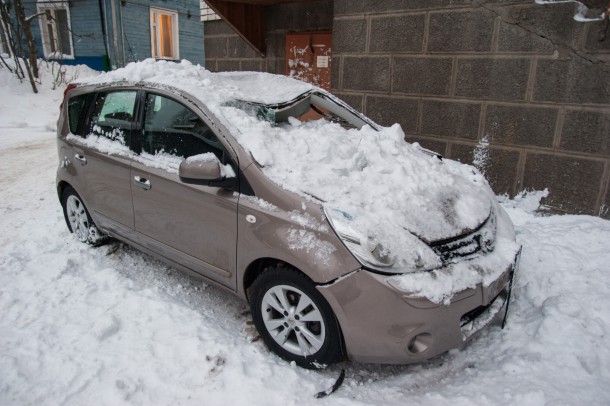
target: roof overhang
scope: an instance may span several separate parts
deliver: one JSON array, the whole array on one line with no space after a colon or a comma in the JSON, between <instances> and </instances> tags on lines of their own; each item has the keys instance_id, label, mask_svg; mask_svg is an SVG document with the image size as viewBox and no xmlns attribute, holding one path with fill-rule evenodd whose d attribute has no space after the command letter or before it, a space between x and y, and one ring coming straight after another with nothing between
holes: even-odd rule
<instances>
[{"instance_id":1,"label":"roof overhang","mask_svg":"<svg viewBox=\"0 0 610 406\"><path fill-rule=\"evenodd\" d=\"M264 7L275 4L303 2L308 0L234 0L230 1L222 0L205 0L210 7L263 58L265 56L264 23Z\"/></svg>"}]
</instances>

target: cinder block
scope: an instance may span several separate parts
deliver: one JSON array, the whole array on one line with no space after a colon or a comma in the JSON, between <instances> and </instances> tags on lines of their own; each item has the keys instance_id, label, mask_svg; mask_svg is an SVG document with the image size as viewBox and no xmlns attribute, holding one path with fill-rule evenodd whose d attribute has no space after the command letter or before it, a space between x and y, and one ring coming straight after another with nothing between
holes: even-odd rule
<instances>
[{"instance_id":1,"label":"cinder block","mask_svg":"<svg viewBox=\"0 0 610 406\"><path fill-rule=\"evenodd\" d=\"M360 112L363 112L363 102L364 96L361 94L336 93L335 93L334 94L349 105L356 110Z\"/></svg>"},{"instance_id":2,"label":"cinder block","mask_svg":"<svg viewBox=\"0 0 610 406\"><path fill-rule=\"evenodd\" d=\"M269 5L265 10L265 22L266 30L271 31L277 30L294 31L319 30L326 29L330 30L333 26L333 0L320 0L318 1L310 1Z\"/></svg>"},{"instance_id":3,"label":"cinder block","mask_svg":"<svg viewBox=\"0 0 610 406\"><path fill-rule=\"evenodd\" d=\"M610 33L608 30L606 22L601 21L597 22L593 22L587 23L587 28L586 49L593 51L610 51ZM604 37L604 40L599 40Z\"/></svg>"},{"instance_id":4,"label":"cinder block","mask_svg":"<svg viewBox=\"0 0 610 406\"><path fill-rule=\"evenodd\" d=\"M254 49L244 40L238 36L228 37L227 52L227 56L230 58L252 58L258 55Z\"/></svg>"},{"instance_id":5,"label":"cinder block","mask_svg":"<svg viewBox=\"0 0 610 406\"><path fill-rule=\"evenodd\" d=\"M357 57L345 56L343 59L343 90L357 90L368 91L387 92L389 89L390 65L390 57L375 57L371 56Z\"/></svg>"},{"instance_id":6,"label":"cinder block","mask_svg":"<svg viewBox=\"0 0 610 406\"><path fill-rule=\"evenodd\" d=\"M369 0L334 0L334 11L335 15L356 14L365 13L399 11L424 10L437 10L443 7L453 7L463 5L471 5L472 0L377 0L373 1Z\"/></svg>"},{"instance_id":7,"label":"cinder block","mask_svg":"<svg viewBox=\"0 0 610 406\"><path fill-rule=\"evenodd\" d=\"M366 20L362 19L335 20L333 28L333 53L364 52L366 43Z\"/></svg>"},{"instance_id":8,"label":"cinder block","mask_svg":"<svg viewBox=\"0 0 610 406\"><path fill-rule=\"evenodd\" d=\"M214 58L223 58L227 57L227 37L219 37L207 38L207 36L204 40L204 46L206 60L208 58L216 59Z\"/></svg>"},{"instance_id":9,"label":"cinder block","mask_svg":"<svg viewBox=\"0 0 610 406\"><path fill-rule=\"evenodd\" d=\"M241 70L244 71L253 71L260 72L262 69L262 63L260 59L247 59L241 61Z\"/></svg>"},{"instance_id":10,"label":"cinder block","mask_svg":"<svg viewBox=\"0 0 610 406\"><path fill-rule=\"evenodd\" d=\"M266 61L266 72L270 73L279 74L285 74L284 70L285 68L284 64L284 60L279 58L267 58Z\"/></svg>"},{"instance_id":11,"label":"cinder block","mask_svg":"<svg viewBox=\"0 0 610 406\"><path fill-rule=\"evenodd\" d=\"M274 58L276 57L283 58L285 57L285 33L267 33L265 39L266 48L265 52L267 57Z\"/></svg>"},{"instance_id":12,"label":"cinder block","mask_svg":"<svg viewBox=\"0 0 610 406\"><path fill-rule=\"evenodd\" d=\"M331 65L331 87L333 91L339 90L340 86L340 76L342 67L341 63L343 58L339 55L335 54L332 58Z\"/></svg>"},{"instance_id":13,"label":"cinder block","mask_svg":"<svg viewBox=\"0 0 610 406\"><path fill-rule=\"evenodd\" d=\"M240 65L240 61L238 60L217 60L217 71L221 72L228 71L239 71L241 70Z\"/></svg>"},{"instance_id":14,"label":"cinder block","mask_svg":"<svg viewBox=\"0 0 610 406\"><path fill-rule=\"evenodd\" d=\"M600 64L593 64L587 61L572 59L551 59L547 60L538 60L533 98L537 101L545 101L575 103L587 103L610 104L610 67Z\"/></svg>"},{"instance_id":15,"label":"cinder block","mask_svg":"<svg viewBox=\"0 0 610 406\"><path fill-rule=\"evenodd\" d=\"M456 95L465 97L481 99L512 100L524 100L525 98L530 64L530 59L502 59L479 58L475 59L462 59L458 60L458 67L456 87Z\"/></svg>"},{"instance_id":16,"label":"cinder block","mask_svg":"<svg viewBox=\"0 0 610 406\"><path fill-rule=\"evenodd\" d=\"M485 9L480 9L476 10L444 12L440 13L430 13L429 37L427 47L428 52L443 52L447 53L462 52L487 52L491 51L495 14Z\"/></svg>"},{"instance_id":17,"label":"cinder block","mask_svg":"<svg viewBox=\"0 0 610 406\"><path fill-rule=\"evenodd\" d=\"M512 196L513 192L513 187L517 174L517 169L519 158L519 152L517 151L500 149L489 146L476 146L452 143L450 158L468 164L473 165L475 160L475 153L478 158L475 166L484 174L495 194L507 194Z\"/></svg>"},{"instance_id":18,"label":"cinder block","mask_svg":"<svg viewBox=\"0 0 610 406\"><path fill-rule=\"evenodd\" d=\"M554 44L567 46L573 48L578 48L581 36L585 28L585 24L576 22L573 18L578 6L573 3L561 3L549 5L537 5L532 2L528 5L524 6L515 6L510 9L510 18L515 23L536 34L541 37L550 39Z\"/></svg>"},{"instance_id":19,"label":"cinder block","mask_svg":"<svg viewBox=\"0 0 610 406\"><path fill-rule=\"evenodd\" d=\"M498 52L521 52L544 53L553 53L555 48L550 40L542 36L533 33L520 26L503 22L501 22L498 43Z\"/></svg>"},{"instance_id":20,"label":"cinder block","mask_svg":"<svg viewBox=\"0 0 610 406\"><path fill-rule=\"evenodd\" d=\"M479 122L481 111L481 105L477 103L469 103L444 101L424 100L422 103L422 115L421 134L428 135L475 140L478 138Z\"/></svg>"},{"instance_id":21,"label":"cinder block","mask_svg":"<svg viewBox=\"0 0 610 406\"><path fill-rule=\"evenodd\" d=\"M396 123L401 124L402 128L405 133L415 133L417 129L418 109L418 99L387 97L378 97L368 96L366 103L366 114L374 121L384 126L390 126Z\"/></svg>"},{"instance_id":22,"label":"cinder block","mask_svg":"<svg viewBox=\"0 0 610 406\"><path fill-rule=\"evenodd\" d=\"M558 112L556 108L539 108L528 106L494 105L488 105L485 121L485 135L489 137L491 142L495 143L521 145L527 145L552 148Z\"/></svg>"},{"instance_id":23,"label":"cinder block","mask_svg":"<svg viewBox=\"0 0 610 406\"><path fill-rule=\"evenodd\" d=\"M424 14L418 14L396 17L381 17L373 18L371 24L371 33L369 49L372 52L421 52L423 45L425 18Z\"/></svg>"},{"instance_id":24,"label":"cinder block","mask_svg":"<svg viewBox=\"0 0 610 406\"><path fill-rule=\"evenodd\" d=\"M234 35L235 33L231 27L223 20L215 20L213 21L206 21L203 23L204 27L204 32L206 37L210 35Z\"/></svg>"},{"instance_id":25,"label":"cinder block","mask_svg":"<svg viewBox=\"0 0 610 406\"><path fill-rule=\"evenodd\" d=\"M393 71L392 92L412 94L437 95L448 95L451 78L452 60L448 58L408 57L395 57L393 64Z\"/></svg>"},{"instance_id":26,"label":"cinder block","mask_svg":"<svg viewBox=\"0 0 610 406\"><path fill-rule=\"evenodd\" d=\"M610 158L610 110L605 112L589 111L577 111L567 110L561 135L560 147L563 149L593 154L599 154Z\"/></svg>"},{"instance_id":27,"label":"cinder block","mask_svg":"<svg viewBox=\"0 0 610 406\"><path fill-rule=\"evenodd\" d=\"M604 169L604 163L599 161L545 154L528 153L524 173L523 188L531 190L542 190L547 187L550 195L542 202L558 210L579 214L597 214L596 202Z\"/></svg>"},{"instance_id":28,"label":"cinder block","mask_svg":"<svg viewBox=\"0 0 610 406\"><path fill-rule=\"evenodd\" d=\"M206 58L205 61L205 69L206 69L212 72L216 72L218 71L217 69L216 60Z\"/></svg>"}]
</instances>

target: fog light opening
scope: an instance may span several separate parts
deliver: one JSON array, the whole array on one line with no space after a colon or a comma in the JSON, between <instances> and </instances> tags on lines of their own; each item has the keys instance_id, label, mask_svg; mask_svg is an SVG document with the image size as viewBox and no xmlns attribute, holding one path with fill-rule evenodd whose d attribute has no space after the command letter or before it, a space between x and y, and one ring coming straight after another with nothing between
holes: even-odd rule
<instances>
[{"instance_id":1,"label":"fog light opening","mask_svg":"<svg viewBox=\"0 0 610 406\"><path fill-rule=\"evenodd\" d=\"M418 355L424 352L429 348L432 343L433 339L431 334L427 333L422 333L413 337L410 341L407 347L408 352L413 355Z\"/></svg>"}]
</instances>

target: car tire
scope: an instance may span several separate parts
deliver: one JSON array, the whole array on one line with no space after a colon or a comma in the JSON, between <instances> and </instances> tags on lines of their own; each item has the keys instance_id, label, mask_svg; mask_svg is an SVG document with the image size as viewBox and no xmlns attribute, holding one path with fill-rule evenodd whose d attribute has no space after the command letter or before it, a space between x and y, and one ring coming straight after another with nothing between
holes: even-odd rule
<instances>
[{"instance_id":1,"label":"car tire","mask_svg":"<svg viewBox=\"0 0 610 406\"><path fill-rule=\"evenodd\" d=\"M93 221L88 211L81 198L78 194L72 187L68 186L63 191L61 201L65 220L69 230L81 242L91 245L99 245L105 241L107 237L101 233Z\"/></svg>"},{"instance_id":2,"label":"car tire","mask_svg":"<svg viewBox=\"0 0 610 406\"><path fill-rule=\"evenodd\" d=\"M306 276L292 268L278 267L265 270L251 285L250 306L255 326L268 348L284 359L307 369L320 369L343 359L342 338L338 323L330 306L312 282Z\"/></svg>"}]
</instances>

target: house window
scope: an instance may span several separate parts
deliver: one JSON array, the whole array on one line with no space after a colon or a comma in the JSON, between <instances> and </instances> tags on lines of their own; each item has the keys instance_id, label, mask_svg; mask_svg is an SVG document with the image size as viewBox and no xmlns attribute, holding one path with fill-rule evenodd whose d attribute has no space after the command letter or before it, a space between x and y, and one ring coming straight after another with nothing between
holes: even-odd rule
<instances>
[{"instance_id":1,"label":"house window","mask_svg":"<svg viewBox=\"0 0 610 406\"><path fill-rule=\"evenodd\" d=\"M151 30L151 39L152 57L160 59L179 59L178 38L178 16L177 12L154 8L150 8Z\"/></svg>"},{"instance_id":2,"label":"house window","mask_svg":"<svg viewBox=\"0 0 610 406\"><path fill-rule=\"evenodd\" d=\"M42 36L42 40L45 57L55 59L73 59L74 57L70 23L70 16L67 4L55 3L38 3L37 8L39 15L39 20Z\"/></svg>"}]
</instances>

